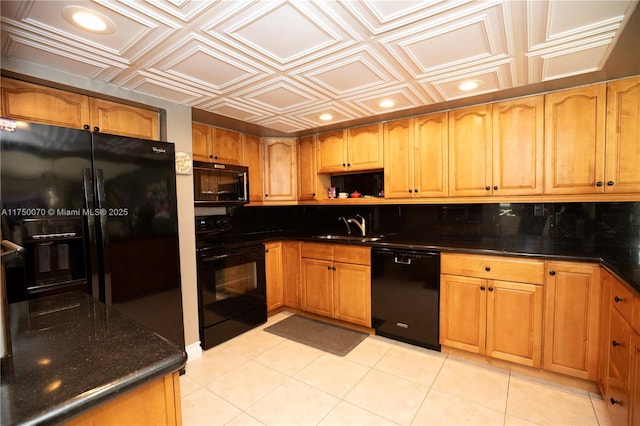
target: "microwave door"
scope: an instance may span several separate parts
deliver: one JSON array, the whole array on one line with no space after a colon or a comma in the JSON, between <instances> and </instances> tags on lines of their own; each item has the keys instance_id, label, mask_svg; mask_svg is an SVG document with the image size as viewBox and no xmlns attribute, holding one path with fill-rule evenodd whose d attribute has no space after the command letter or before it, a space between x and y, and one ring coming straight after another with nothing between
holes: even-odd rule
<instances>
[{"instance_id":1,"label":"microwave door","mask_svg":"<svg viewBox=\"0 0 640 426\"><path fill-rule=\"evenodd\" d=\"M198 170L198 180L199 184L196 189L199 193L198 199L202 201L217 201L218 182L219 176L217 173L204 173Z\"/></svg>"}]
</instances>

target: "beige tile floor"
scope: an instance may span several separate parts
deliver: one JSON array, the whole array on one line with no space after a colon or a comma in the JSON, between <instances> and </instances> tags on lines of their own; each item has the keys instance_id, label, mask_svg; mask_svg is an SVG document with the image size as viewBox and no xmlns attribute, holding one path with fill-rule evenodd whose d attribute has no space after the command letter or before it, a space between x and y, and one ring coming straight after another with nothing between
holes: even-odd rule
<instances>
[{"instance_id":1,"label":"beige tile floor","mask_svg":"<svg viewBox=\"0 0 640 426\"><path fill-rule=\"evenodd\" d=\"M601 396L534 379L377 336L369 336L345 357L340 357L264 332L263 328L285 318L289 313L280 313L269 318L268 323L204 352L202 357L189 363L181 380L183 425L492 425L610 425Z\"/></svg>"}]
</instances>

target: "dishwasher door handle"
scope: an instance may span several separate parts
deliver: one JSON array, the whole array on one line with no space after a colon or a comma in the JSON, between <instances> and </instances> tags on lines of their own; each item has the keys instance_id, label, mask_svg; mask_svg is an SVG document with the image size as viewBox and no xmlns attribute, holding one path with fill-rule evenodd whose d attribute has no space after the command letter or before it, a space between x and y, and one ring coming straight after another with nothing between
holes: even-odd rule
<instances>
[{"instance_id":1,"label":"dishwasher door handle","mask_svg":"<svg viewBox=\"0 0 640 426\"><path fill-rule=\"evenodd\" d=\"M412 263L410 258L408 258L404 260L400 259L396 256L394 257L394 261L396 264L411 265L411 263Z\"/></svg>"}]
</instances>

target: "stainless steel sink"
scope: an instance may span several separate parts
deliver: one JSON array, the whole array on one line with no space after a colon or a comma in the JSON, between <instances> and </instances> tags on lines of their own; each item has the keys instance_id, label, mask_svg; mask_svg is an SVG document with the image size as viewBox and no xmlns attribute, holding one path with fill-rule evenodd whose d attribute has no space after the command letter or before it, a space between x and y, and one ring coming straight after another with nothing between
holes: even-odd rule
<instances>
[{"instance_id":1,"label":"stainless steel sink","mask_svg":"<svg viewBox=\"0 0 640 426\"><path fill-rule=\"evenodd\" d=\"M313 237L315 238L329 240L351 241L354 242L373 242L381 240L384 236L360 236L344 235L326 234L321 235L317 235Z\"/></svg>"}]
</instances>

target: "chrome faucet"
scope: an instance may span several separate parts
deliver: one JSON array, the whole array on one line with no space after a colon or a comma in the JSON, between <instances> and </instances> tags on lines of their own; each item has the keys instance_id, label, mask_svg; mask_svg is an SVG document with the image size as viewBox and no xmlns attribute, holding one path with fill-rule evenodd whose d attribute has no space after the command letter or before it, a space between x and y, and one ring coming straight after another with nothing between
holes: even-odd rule
<instances>
[{"instance_id":1,"label":"chrome faucet","mask_svg":"<svg viewBox=\"0 0 640 426\"><path fill-rule=\"evenodd\" d=\"M342 221L343 221L347 228L347 231L348 235L351 235L351 230L347 220L346 220L344 216L342 216L337 220Z\"/></svg>"},{"instance_id":2,"label":"chrome faucet","mask_svg":"<svg viewBox=\"0 0 640 426\"><path fill-rule=\"evenodd\" d=\"M351 218L347 220L347 223L352 223L356 224L359 228L362 236L365 236L366 232L366 223L364 217L358 214L357 213L355 218ZM356 218L360 219L361 221L360 223Z\"/></svg>"}]
</instances>

